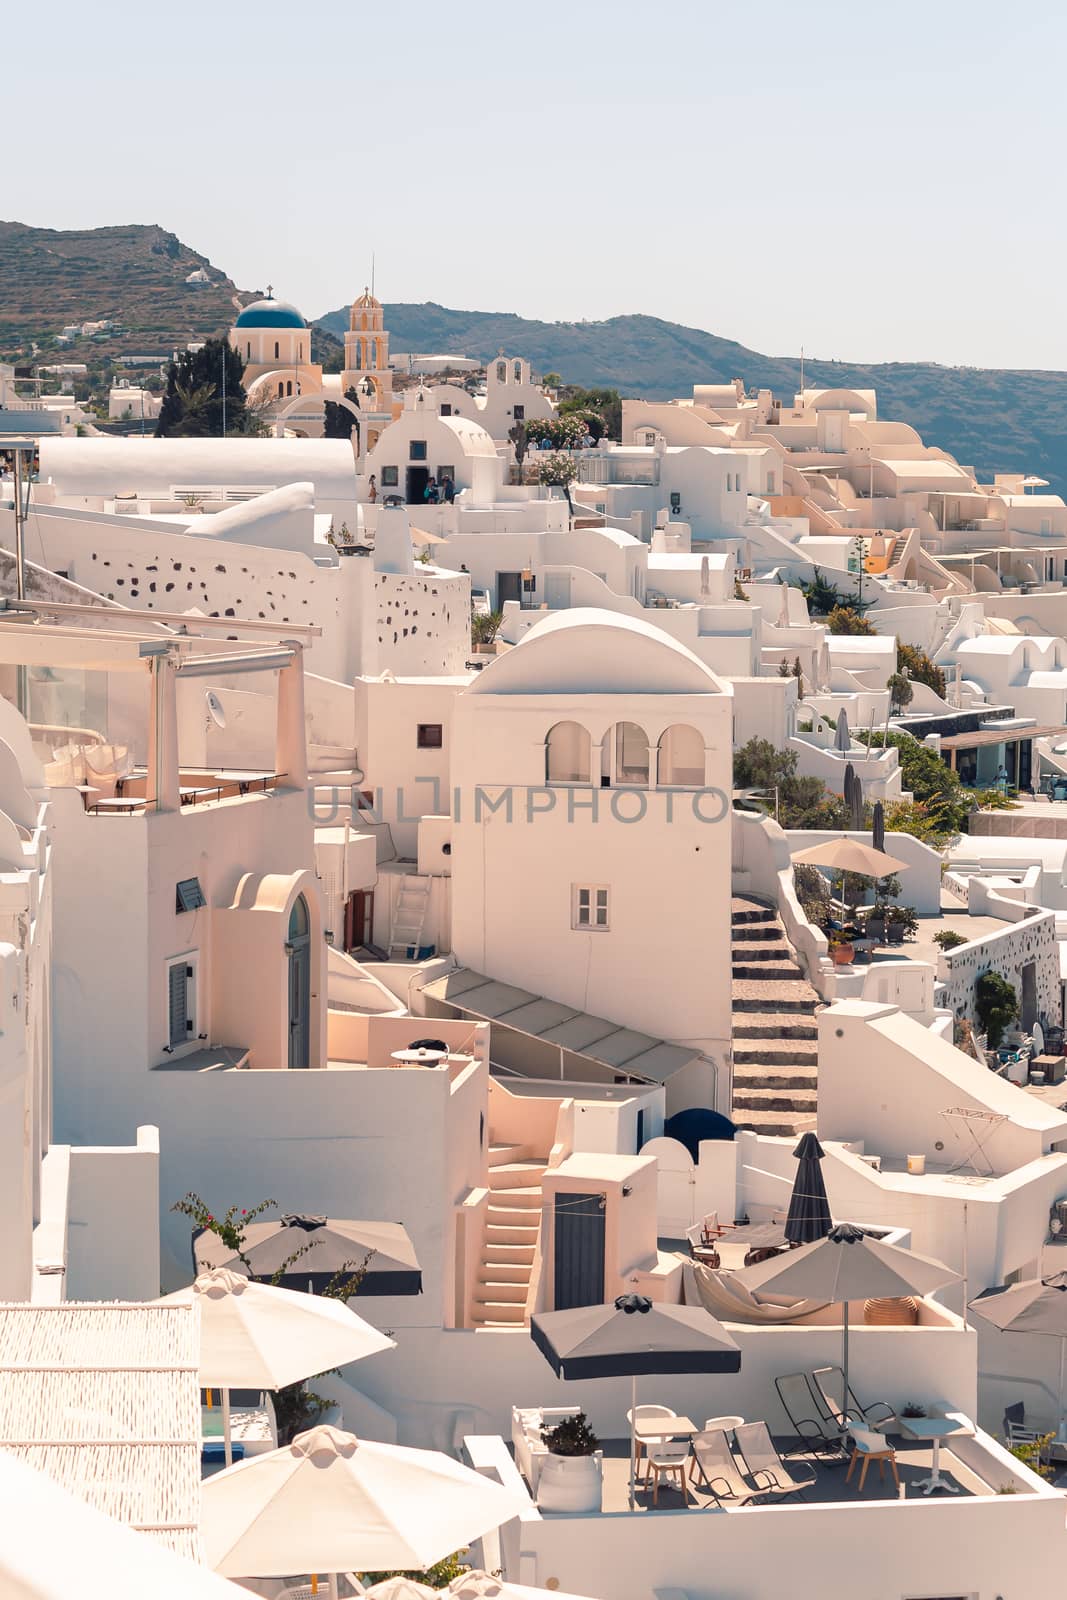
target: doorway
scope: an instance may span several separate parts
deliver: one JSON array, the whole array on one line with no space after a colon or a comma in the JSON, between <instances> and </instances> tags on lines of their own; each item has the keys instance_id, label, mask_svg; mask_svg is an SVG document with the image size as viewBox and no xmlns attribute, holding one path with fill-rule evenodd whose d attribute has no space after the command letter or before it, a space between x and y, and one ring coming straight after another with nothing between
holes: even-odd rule
<instances>
[{"instance_id":1,"label":"doorway","mask_svg":"<svg viewBox=\"0 0 1067 1600\"><path fill-rule=\"evenodd\" d=\"M522 572L498 572L496 580L497 592L496 610L502 611L506 602L513 601L521 605L522 597Z\"/></svg>"},{"instance_id":2,"label":"doorway","mask_svg":"<svg viewBox=\"0 0 1067 1600\"><path fill-rule=\"evenodd\" d=\"M288 966L289 1038L288 1068L309 1068L310 1038L310 919L305 898L301 894L295 902L289 919L287 944Z\"/></svg>"},{"instance_id":3,"label":"doorway","mask_svg":"<svg viewBox=\"0 0 1067 1600\"><path fill-rule=\"evenodd\" d=\"M429 470L427 466L407 466L406 473L406 500L408 504L424 504L424 495L429 479Z\"/></svg>"},{"instance_id":4,"label":"doorway","mask_svg":"<svg viewBox=\"0 0 1067 1600\"><path fill-rule=\"evenodd\" d=\"M374 891L361 890L350 893L345 907L344 922L344 949L346 953L364 946L369 946L373 940Z\"/></svg>"},{"instance_id":5,"label":"doorway","mask_svg":"<svg viewBox=\"0 0 1067 1600\"><path fill-rule=\"evenodd\" d=\"M558 1192L555 1199L554 1250L554 1309L560 1310L603 1303L604 1292L606 1197L602 1194Z\"/></svg>"}]
</instances>

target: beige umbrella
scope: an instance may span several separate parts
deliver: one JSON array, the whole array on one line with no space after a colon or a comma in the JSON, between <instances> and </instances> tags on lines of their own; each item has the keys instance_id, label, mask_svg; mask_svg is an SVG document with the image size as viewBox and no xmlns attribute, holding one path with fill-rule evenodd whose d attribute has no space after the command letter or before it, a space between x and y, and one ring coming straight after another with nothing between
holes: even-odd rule
<instances>
[{"instance_id":1,"label":"beige umbrella","mask_svg":"<svg viewBox=\"0 0 1067 1600\"><path fill-rule=\"evenodd\" d=\"M217 1572L246 1578L283 1576L295 1572L422 1570L529 1509L529 1497L482 1476L441 1453L366 1441L325 1424L298 1435L288 1447L251 1458L203 1481L201 1533L207 1561Z\"/></svg>"},{"instance_id":2,"label":"beige umbrella","mask_svg":"<svg viewBox=\"0 0 1067 1600\"><path fill-rule=\"evenodd\" d=\"M562 1591L519 1585L504 1581L480 1569L473 1569L455 1578L446 1589L436 1592L435 1600L568 1600L568 1596ZM378 1585L376 1589L367 1591L368 1595L375 1595L382 1586Z\"/></svg>"},{"instance_id":3,"label":"beige umbrella","mask_svg":"<svg viewBox=\"0 0 1067 1600\"><path fill-rule=\"evenodd\" d=\"M226 1465L233 1462L229 1418L229 1389L236 1388L275 1390L331 1369L395 1347L395 1342L370 1325L339 1300L254 1282L223 1267L202 1273L190 1287L167 1296L160 1303L197 1303L200 1313L200 1382L203 1387L221 1388Z\"/></svg>"},{"instance_id":4,"label":"beige umbrella","mask_svg":"<svg viewBox=\"0 0 1067 1600\"><path fill-rule=\"evenodd\" d=\"M365 1590L364 1600L437 1600L438 1592L432 1586L403 1575L397 1575L382 1580Z\"/></svg>"},{"instance_id":5,"label":"beige umbrella","mask_svg":"<svg viewBox=\"0 0 1067 1600\"><path fill-rule=\"evenodd\" d=\"M0 1450L0 1501L4 1508L4 1526L0 1546L0 1593L4 1600L58 1600L105 1595L112 1600L249 1600L245 1591L166 1547L155 1538L113 1520L7 1452Z\"/></svg>"},{"instance_id":6,"label":"beige umbrella","mask_svg":"<svg viewBox=\"0 0 1067 1600\"><path fill-rule=\"evenodd\" d=\"M847 837L841 837L802 850L793 855L793 862L813 865L879 879L900 871L908 870L908 863L864 843Z\"/></svg>"}]
</instances>

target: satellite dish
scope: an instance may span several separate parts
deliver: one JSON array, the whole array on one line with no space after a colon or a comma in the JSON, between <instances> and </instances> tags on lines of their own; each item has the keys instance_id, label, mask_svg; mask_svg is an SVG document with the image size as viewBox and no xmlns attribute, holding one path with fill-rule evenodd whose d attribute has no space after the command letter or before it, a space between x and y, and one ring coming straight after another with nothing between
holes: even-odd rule
<instances>
[{"instance_id":1,"label":"satellite dish","mask_svg":"<svg viewBox=\"0 0 1067 1600\"><path fill-rule=\"evenodd\" d=\"M208 715L212 722L221 730L225 730L227 722L225 710L217 694L209 689L205 697Z\"/></svg>"}]
</instances>

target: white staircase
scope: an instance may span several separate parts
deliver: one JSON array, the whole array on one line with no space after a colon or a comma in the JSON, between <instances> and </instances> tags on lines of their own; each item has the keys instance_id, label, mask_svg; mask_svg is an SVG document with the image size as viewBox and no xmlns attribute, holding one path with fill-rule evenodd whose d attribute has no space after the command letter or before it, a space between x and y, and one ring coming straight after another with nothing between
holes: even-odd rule
<instances>
[{"instance_id":1,"label":"white staircase","mask_svg":"<svg viewBox=\"0 0 1067 1600\"><path fill-rule=\"evenodd\" d=\"M417 960L433 882L429 876L412 873L404 875L400 881L393 909L391 934L388 949L389 959L407 960L409 949Z\"/></svg>"},{"instance_id":2,"label":"white staircase","mask_svg":"<svg viewBox=\"0 0 1067 1600\"><path fill-rule=\"evenodd\" d=\"M542 1182L548 1159L536 1157L531 1146L500 1143L489 1148L489 1196L483 1253L474 1300L473 1320L475 1327L521 1327L526 1321L526 1308L541 1224Z\"/></svg>"}]
</instances>

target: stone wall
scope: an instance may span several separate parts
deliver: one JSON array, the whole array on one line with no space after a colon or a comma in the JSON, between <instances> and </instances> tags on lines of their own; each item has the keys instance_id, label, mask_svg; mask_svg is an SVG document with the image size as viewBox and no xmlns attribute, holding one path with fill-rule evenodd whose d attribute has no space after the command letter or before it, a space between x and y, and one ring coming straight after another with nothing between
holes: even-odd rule
<instances>
[{"instance_id":1,"label":"stone wall","mask_svg":"<svg viewBox=\"0 0 1067 1600\"><path fill-rule=\"evenodd\" d=\"M1059 960L1055 929L1055 912L1042 910L1024 920L1009 924L999 931L945 953L943 963L947 976L937 998L939 1004L951 1010L956 1018L976 1021L974 1010L975 983L987 971L996 971L1013 985L1021 1003L1022 995L1022 969L1031 961L1035 965L1037 1015L1059 1023L1061 1007Z\"/></svg>"}]
</instances>

